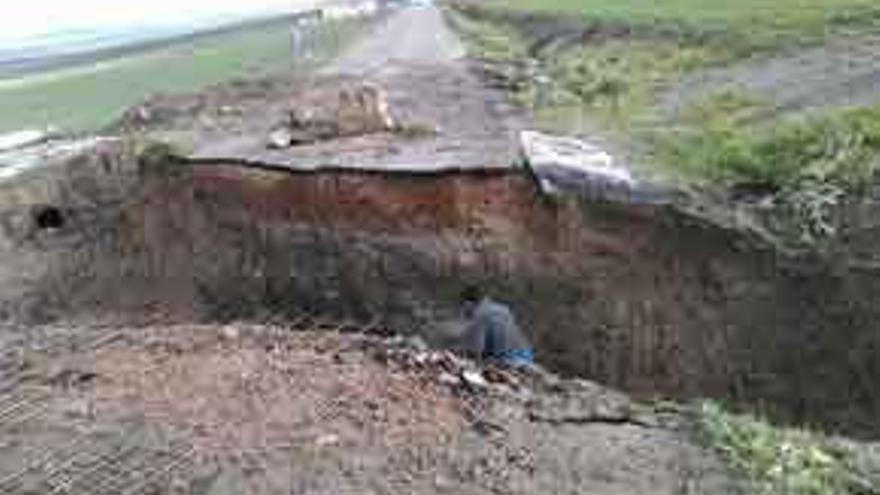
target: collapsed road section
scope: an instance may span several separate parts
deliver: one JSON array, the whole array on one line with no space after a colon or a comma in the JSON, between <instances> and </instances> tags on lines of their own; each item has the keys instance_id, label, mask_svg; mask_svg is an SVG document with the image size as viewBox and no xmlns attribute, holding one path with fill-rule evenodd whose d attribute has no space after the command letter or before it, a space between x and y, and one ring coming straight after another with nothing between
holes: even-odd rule
<instances>
[{"instance_id":1,"label":"collapsed road section","mask_svg":"<svg viewBox=\"0 0 880 495\"><path fill-rule=\"evenodd\" d=\"M158 97L127 115L113 130L120 136L98 140L73 156L43 152L47 166L27 170L0 184L0 317L13 323L96 318L124 323L259 319L312 312L365 321L379 320L401 332L419 332L438 346L450 340L445 322L456 319L455 297L465 283L479 283L515 309L535 345L539 361L558 372L592 378L643 396L718 397L759 406L783 419L875 436L880 405L871 378L877 374L878 272L823 258L792 256L739 222L673 201L642 201L627 195L596 199L564 194L548 195L545 179L565 182L565 175L516 164L521 124L514 109L501 96L485 89L461 60L452 38L417 33L446 33L435 9L420 9L393 16L355 53L311 80L250 81L218 86L193 95ZM531 133L532 145L553 142ZM618 174L615 189L632 179Z\"/></svg>"}]
</instances>

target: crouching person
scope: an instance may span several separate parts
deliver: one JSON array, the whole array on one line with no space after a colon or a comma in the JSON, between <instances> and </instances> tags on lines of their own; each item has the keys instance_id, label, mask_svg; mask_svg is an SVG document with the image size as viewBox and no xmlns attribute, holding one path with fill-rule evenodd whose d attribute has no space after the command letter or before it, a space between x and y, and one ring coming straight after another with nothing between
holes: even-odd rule
<instances>
[{"instance_id":1,"label":"crouching person","mask_svg":"<svg viewBox=\"0 0 880 495\"><path fill-rule=\"evenodd\" d=\"M467 322L467 327L464 334L464 350L474 358L483 359L516 368L531 368L535 362L532 348L516 321L515 317L508 307L489 298L477 286L470 286L461 293L461 302Z\"/></svg>"}]
</instances>

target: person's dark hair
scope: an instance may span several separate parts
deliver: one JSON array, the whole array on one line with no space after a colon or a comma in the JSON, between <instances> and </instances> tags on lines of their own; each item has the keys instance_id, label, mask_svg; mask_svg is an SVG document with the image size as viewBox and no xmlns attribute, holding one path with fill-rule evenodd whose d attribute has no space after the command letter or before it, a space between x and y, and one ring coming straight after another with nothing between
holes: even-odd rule
<instances>
[{"instance_id":1,"label":"person's dark hair","mask_svg":"<svg viewBox=\"0 0 880 495\"><path fill-rule=\"evenodd\" d=\"M482 298L483 294L479 287L475 285L467 285L462 291L460 295L460 301L463 303L475 303L479 302Z\"/></svg>"}]
</instances>

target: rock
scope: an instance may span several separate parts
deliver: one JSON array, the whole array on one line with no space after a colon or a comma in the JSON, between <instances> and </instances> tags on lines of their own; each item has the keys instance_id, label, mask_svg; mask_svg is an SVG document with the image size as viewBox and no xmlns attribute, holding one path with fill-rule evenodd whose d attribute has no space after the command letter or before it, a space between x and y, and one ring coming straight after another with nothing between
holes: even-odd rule
<instances>
[{"instance_id":1,"label":"rock","mask_svg":"<svg viewBox=\"0 0 880 495\"><path fill-rule=\"evenodd\" d=\"M494 384L499 384L508 385L515 388L520 386L521 384L520 380L512 373L510 371L495 367L491 367L484 370L484 375L487 381Z\"/></svg>"},{"instance_id":2,"label":"rock","mask_svg":"<svg viewBox=\"0 0 880 495\"><path fill-rule=\"evenodd\" d=\"M459 377L447 372L443 372L437 377L437 381L442 384L452 387L457 387L461 385L462 381Z\"/></svg>"},{"instance_id":3,"label":"rock","mask_svg":"<svg viewBox=\"0 0 880 495\"><path fill-rule=\"evenodd\" d=\"M93 415L93 410L92 405L87 399L76 399L67 401L63 408L64 415L70 418L91 418Z\"/></svg>"},{"instance_id":4,"label":"rock","mask_svg":"<svg viewBox=\"0 0 880 495\"><path fill-rule=\"evenodd\" d=\"M271 132L268 139L268 147L271 149L285 149L290 147L293 143L293 137L291 131L286 128L278 128Z\"/></svg>"},{"instance_id":5,"label":"rock","mask_svg":"<svg viewBox=\"0 0 880 495\"><path fill-rule=\"evenodd\" d=\"M393 131L399 128L390 113L385 93L380 87L369 83L350 84L313 95L307 95L293 105L289 113L288 121L283 124L283 128L289 133L289 138L279 133L280 142L286 142L285 147L294 144L305 144L339 138Z\"/></svg>"},{"instance_id":6,"label":"rock","mask_svg":"<svg viewBox=\"0 0 880 495\"><path fill-rule=\"evenodd\" d=\"M464 370L461 374L461 379L467 387L473 390L485 390L489 385L481 372L477 370Z\"/></svg>"},{"instance_id":7,"label":"rock","mask_svg":"<svg viewBox=\"0 0 880 495\"><path fill-rule=\"evenodd\" d=\"M145 124L149 123L153 118L153 113L148 106L139 106L135 111L134 117L138 123Z\"/></svg>"},{"instance_id":8,"label":"rock","mask_svg":"<svg viewBox=\"0 0 880 495\"><path fill-rule=\"evenodd\" d=\"M339 443L340 439L338 435L334 434L325 434L320 436L316 439L315 444L320 447L324 447L336 445Z\"/></svg>"},{"instance_id":9,"label":"rock","mask_svg":"<svg viewBox=\"0 0 880 495\"><path fill-rule=\"evenodd\" d=\"M434 476L434 486L441 490L449 490L454 488L454 483L449 479L442 475L438 474Z\"/></svg>"},{"instance_id":10,"label":"rock","mask_svg":"<svg viewBox=\"0 0 880 495\"><path fill-rule=\"evenodd\" d=\"M221 330L221 334L224 339L229 340L238 340L240 337L240 332L238 328L231 326L224 326Z\"/></svg>"},{"instance_id":11,"label":"rock","mask_svg":"<svg viewBox=\"0 0 880 495\"><path fill-rule=\"evenodd\" d=\"M342 89L339 94L336 119L339 125L340 135L352 135L388 131L393 130L395 126L394 121L390 115L386 97L384 91L379 87L368 83L361 85Z\"/></svg>"},{"instance_id":12,"label":"rock","mask_svg":"<svg viewBox=\"0 0 880 495\"><path fill-rule=\"evenodd\" d=\"M613 157L599 146L582 140L568 137L553 136L535 131L522 131L520 135L522 154L546 194L557 194L561 191L568 191L591 197L605 197L618 194L622 191L634 191L637 185L636 181L626 168L615 165Z\"/></svg>"},{"instance_id":13,"label":"rock","mask_svg":"<svg viewBox=\"0 0 880 495\"><path fill-rule=\"evenodd\" d=\"M96 373L73 368L66 368L63 364L48 371L45 381L48 385L70 389L73 388L83 387L92 383L99 377Z\"/></svg>"},{"instance_id":14,"label":"rock","mask_svg":"<svg viewBox=\"0 0 880 495\"><path fill-rule=\"evenodd\" d=\"M419 366L423 366L428 363L430 358L430 354L426 352L416 352L412 357L413 362Z\"/></svg>"},{"instance_id":15,"label":"rock","mask_svg":"<svg viewBox=\"0 0 880 495\"><path fill-rule=\"evenodd\" d=\"M623 394L586 381L578 381L556 393L545 394L531 401L528 406L529 417L533 421L556 423L588 423L592 422L619 423L629 422L633 416L633 404L629 398Z\"/></svg>"},{"instance_id":16,"label":"rock","mask_svg":"<svg viewBox=\"0 0 880 495\"><path fill-rule=\"evenodd\" d=\"M405 345L410 348L417 351L424 352L428 351L429 347L423 338L417 335L406 337L405 341Z\"/></svg>"},{"instance_id":17,"label":"rock","mask_svg":"<svg viewBox=\"0 0 880 495\"><path fill-rule=\"evenodd\" d=\"M211 482L207 490L206 495L237 495L243 493L247 493L250 488L247 483L247 476L242 470L236 467L224 467Z\"/></svg>"}]
</instances>

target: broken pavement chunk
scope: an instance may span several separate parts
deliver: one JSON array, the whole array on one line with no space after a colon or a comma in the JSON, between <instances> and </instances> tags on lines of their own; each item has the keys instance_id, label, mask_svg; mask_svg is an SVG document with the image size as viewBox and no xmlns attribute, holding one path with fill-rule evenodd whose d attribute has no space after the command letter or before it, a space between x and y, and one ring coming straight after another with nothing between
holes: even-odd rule
<instances>
[{"instance_id":1,"label":"broken pavement chunk","mask_svg":"<svg viewBox=\"0 0 880 495\"><path fill-rule=\"evenodd\" d=\"M600 147L592 143L569 137L554 136L535 131L522 131L520 137L522 152L525 159L546 193L554 193L558 190L575 192L587 195L604 195L609 192L622 189L629 190L636 188L636 181L627 169L615 164L612 156Z\"/></svg>"},{"instance_id":2,"label":"broken pavement chunk","mask_svg":"<svg viewBox=\"0 0 880 495\"><path fill-rule=\"evenodd\" d=\"M624 394L587 382L577 380L565 382L567 386L555 393L539 395L528 404L529 417L532 421L552 423L627 423L632 421L634 407L632 401Z\"/></svg>"},{"instance_id":3,"label":"broken pavement chunk","mask_svg":"<svg viewBox=\"0 0 880 495\"><path fill-rule=\"evenodd\" d=\"M290 130L288 128L280 127L271 132L268 139L268 147L271 149L285 149L290 147L293 142L293 137Z\"/></svg>"}]
</instances>

